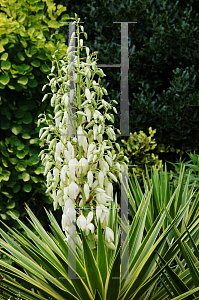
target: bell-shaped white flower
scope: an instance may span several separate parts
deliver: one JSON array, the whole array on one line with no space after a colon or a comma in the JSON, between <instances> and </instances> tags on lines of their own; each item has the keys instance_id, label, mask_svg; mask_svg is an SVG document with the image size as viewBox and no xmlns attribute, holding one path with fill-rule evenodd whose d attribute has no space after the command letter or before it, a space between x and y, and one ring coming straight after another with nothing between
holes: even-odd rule
<instances>
[{"instance_id":1,"label":"bell-shaped white flower","mask_svg":"<svg viewBox=\"0 0 199 300\"><path fill-rule=\"evenodd\" d=\"M75 202L71 199L69 197L65 203L64 208L64 212L67 216L68 210L68 208L75 208Z\"/></svg>"},{"instance_id":2,"label":"bell-shaped white flower","mask_svg":"<svg viewBox=\"0 0 199 300\"><path fill-rule=\"evenodd\" d=\"M93 174L91 170L90 170L87 175L87 179L90 187L92 186L93 182Z\"/></svg>"},{"instance_id":3,"label":"bell-shaped white flower","mask_svg":"<svg viewBox=\"0 0 199 300\"><path fill-rule=\"evenodd\" d=\"M94 233L94 225L91 223L90 223L87 225L86 226L85 232L87 236L89 233L89 229L91 233Z\"/></svg>"},{"instance_id":4,"label":"bell-shaped white flower","mask_svg":"<svg viewBox=\"0 0 199 300\"><path fill-rule=\"evenodd\" d=\"M64 154L66 161L67 164L72 158L72 155L69 151L65 150L64 149Z\"/></svg>"},{"instance_id":5,"label":"bell-shaped white flower","mask_svg":"<svg viewBox=\"0 0 199 300\"><path fill-rule=\"evenodd\" d=\"M86 199L87 201L89 198L89 193L90 191L88 183L85 183L84 186L84 191Z\"/></svg>"},{"instance_id":6,"label":"bell-shaped white flower","mask_svg":"<svg viewBox=\"0 0 199 300\"><path fill-rule=\"evenodd\" d=\"M86 97L89 102L90 104L91 102L91 94L89 89L87 87L85 90L85 95Z\"/></svg>"},{"instance_id":7,"label":"bell-shaped white flower","mask_svg":"<svg viewBox=\"0 0 199 300\"><path fill-rule=\"evenodd\" d=\"M109 249L116 250L116 248L114 244L112 243L114 240L114 233L112 229L108 227L106 227L105 234L105 244Z\"/></svg>"},{"instance_id":8,"label":"bell-shaped white flower","mask_svg":"<svg viewBox=\"0 0 199 300\"><path fill-rule=\"evenodd\" d=\"M54 212L57 208L58 202L58 200L56 196L56 191L54 190L52 194L52 197L54 201L53 200L53 204Z\"/></svg>"},{"instance_id":9,"label":"bell-shaped white flower","mask_svg":"<svg viewBox=\"0 0 199 300\"><path fill-rule=\"evenodd\" d=\"M81 169L84 174L87 173L88 167L89 167L88 162L88 160L83 157L82 157L79 162L79 164L81 167Z\"/></svg>"},{"instance_id":10,"label":"bell-shaped white flower","mask_svg":"<svg viewBox=\"0 0 199 300\"><path fill-rule=\"evenodd\" d=\"M74 157L74 148L70 141L68 141L67 144L68 151L69 151L73 159Z\"/></svg>"},{"instance_id":11,"label":"bell-shaped white flower","mask_svg":"<svg viewBox=\"0 0 199 300\"><path fill-rule=\"evenodd\" d=\"M108 174L110 178L114 180L116 183L117 181L117 177L116 179L115 175L110 172L106 173Z\"/></svg>"},{"instance_id":12,"label":"bell-shaped white flower","mask_svg":"<svg viewBox=\"0 0 199 300\"><path fill-rule=\"evenodd\" d=\"M69 198L65 203L64 208L63 215L64 213L67 217L67 224L69 225L73 225L71 224L75 221L76 217L75 203Z\"/></svg>"},{"instance_id":13,"label":"bell-shaped white flower","mask_svg":"<svg viewBox=\"0 0 199 300\"><path fill-rule=\"evenodd\" d=\"M112 250L116 250L116 249L115 245L111 242L109 243L105 241L105 245L108 246L106 247Z\"/></svg>"},{"instance_id":14,"label":"bell-shaped white flower","mask_svg":"<svg viewBox=\"0 0 199 300\"><path fill-rule=\"evenodd\" d=\"M93 159L93 154L92 153L88 155L88 162L90 163Z\"/></svg>"},{"instance_id":15,"label":"bell-shaped white flower","mask_svg":"<svg viewBox=\"0 0 199 300\"><path fill-rule=\"evenodd\" d=\"M109 243L113 241L114 241L114 233L112 229L108 227L106 227L105 236L105 238L107 241Z\"/></svg>"},{"instance_id":16,"label":"bell-shaped white flower","mask_svg":"<svg viewBox=\"0 0 199 300\"><path fill-rule=\"evenodd\" d=\"M92 185L92 189L95 189L99 184L98 180L95 180Z\"/></svg>"},{"instance_id":17,"label":"bell-shaped white flower","mask_svg":"<svg viewBox=\"0 0 199 300\"><path fill-rule=\"evenodd\" d=\"M98 142L98 143L102 143L102 134L98 134L96 138Z\"/></svg>"},{"instance_id":18,"label":"bell-shaped white flower","mask_svg":"<svg viewBox=\"0 0 199 300\"><path fill-rule=\"evenodd\" d=\"M75 174L75 170L78 165L78 161L75 157L73 160L72 158L69 162L69 171L72 173L70 174Z\"/></svg>"},{"instance_id":19,"label":"bell-shaped white flower","mask_svg":"<svg viewBox=\"0 0 199 300\"><path fill-rule=\"evenodd\" d=\"M109 165L104 159L104 163L100 165L102 166L99 168L103 171L104 177L108 171L109 173Z\"/></svg>"},{"instance_id":20,"label":"bell-shaped white flower","mask_svg":"<svg viewBox=\"0 0 199 300\"><path fill-rule=\"evenodd\" d=\"M80 215L77 219L77 225L79 228L80 229L83 231L85 230L86 226L86 218L82 215Z\"/></svg>"},{"instance_id":21,"label":"bell-shaped white flower","mask_svg":"<svg viewBox=\"0 0 199 300\"><path fill-rule=\"evenodd\" d=\"M111 200L112 201L114 200L104 192L105 193L97 193L96 198L97 198L97 202L100 204L106 205L108 201L108 204Z\"/></svg>"},{"instance_id":22,"label":"bell-shaped white flower","mask_svg":"<svg viewBox=\"0 0 199 300\"><path fill-rule=\"evenodd\" d=\"M84 136L82 140L82 144L84 152L87 152L88 145L87 138Z\"/></svg>"},{"instance_id":23,"label":"bell-shaped white flower","mask_svg":"<svg viewBox=\"0 0 199 300\"><path fill-rule=\"evenodd\" d=\"M52 179L52 175L51 172L48 172L47 177L47 185L48 187L51 179Z\"/></svg>"},{"instance_id":24,"label":"bell-shaped white flower","mask_svg":"<svg viewBox=\"0 0 199 300\"><path fill-rule=\"evenodd\" d=\"M59 205L62 206L62 202L63 198L64 197L60 196L62 194L62 190L58 190L57 193L57 197Z\"/></svg>"},{"instance_id":25,"label":"bell-shaped white flower","mask_svg":"<svg viewBox=\"0 0 199 300\"><path fill-rule=\"evenodd\" d=\"M67 226L67 215L63 213L62 216L62 223L61 221L62 227L62 229L64 232Z\"/></svg>"},{"instance_id":26,"label":"bell-shaped white flower","mask_svg":"<svg viewBox=\"0 0 199 300\"><path fill-rule=\"evenodd\" d=\"M106 204L106 200L104 196L104 194L102 194L98 193L96 196L97 202L100 204L104 204L105 205Z\"/></svg>"},{"instance_id":27,"label":"bell-shaped white flower","mask_svg":"<svg viewBox=\"0 0 199 300\"><path fill-rule=\"evenodd\" d=\"M98 174L98 179L100 187L101 188L103 188L104 180L104 175L102 171L101 170Z\"/></svg>"},{"instance_id":28,"label":"bell-shaped white flower","mask_svg":"<svg viewBox=\"0 0 199 300\"><path fill-rule=\"evenodd\" d=\"M55 155L54 156L56 162L58 156L59 157L60 157L61 151L61 142L58 142L56 145Z\"/></svg>"},{"instance_id":29,"label":"bell-shaped white flower","mask_svg":"<svg viewBox=\"0 0 199 300\"><path fill-rule=\"evenodd\" d=\"M108 225L109 213L109 209L104 206L103 204L98 204L100 205L97 205L96 209L96 213L97 221L97 223L100 218L100 221L102 228L106 228Z\"/></svg>"},{"instance_id":30,"label":"bell-shaped white flower","mask_svg":"<svg viewBox=\"0 0 199 300\"><path fill-rule=\"evenodd\" d=\"M93 162L94 164L97 160L97 156L96 153L93 157Z\"/></svg>"},{"instance_id":31,"label":"bell-shaped white flower","mask_svg":"<svg viewBox=\"0 0 199 300\"><path fill-rule=\"evenodd\" d=\"M94 115L93 116L95 121L97 118L100 118L101 114L98 110L95 110Z\"/></svg>"},{"instance_id":32,"label":"bell-shaped white flower","mask_svg":"<svg viewBox=\"0 0 199 300\"><path fill-rule=\"evenodd\" d=\"M67 92L65 95L64 93L63 99L65 106L68 107L69 98Z\"/></svg>"},{"instance_id":33,"label":"bell-shaped white flower","mask_svg":"<svg viewBox=\"0 0 199 300\"><path fill-rule=\"evenodd\" d=\"M70 207L71 208L68 208L67 214L68 220L67 218L68 224L69 224L75 221L76 217L76 210L74 208Z\"/></svg>"},{"instance_id":34,"label":"bell-shaped white flower","mask_svg":"<svg viewBox=\"0 0 199 300\"><path fill-rule=\"evenodd\" d=\"M53 174L54 178L53 178L58 184L59 178L59 170L56 168L53 169Z\"/></svg>"},{"instance_id":35,"label":"bell-shaped white flower","mask_svg":"<svg viewBox=\"0 0 199 300\"><path fill-rule=\"evenodd\" d=\"M86 108L85 111L87 117L87 121L90 122L91 118L91 112L89 108Z\"/></svg>"},{"instance_id":36,"label":"bell-shaped white flower","mask_svg":"<svg viewBox=\"0 0 199 300\"><path fill-rule=\"evenodd\" d=\"M103 212L107 212L108 210L108 208L107 208L102 204L98 205L97 204L96 211L97 222L99 218L101 218Z\"/></svg>"},{"instance_id":37,"label":"bell-shaped white flower","mask_svg":"<svg viewBox=\"0 0 199 300\"><path fill-rule=\"evenodd\" d=\"M79 192L79 186L74 182L72 182L69 186L69 195L71 199L75 200L76 199Z\"/></svg>"},{"instance_id":38,"label":"bell-shaped white flower","mask_svg":"<svg viewBox=\"0 0 199 300\"><path fill-rule=\"evenodd\" d=\"M93 150L94 152L94 148L97 146L93 143L91 143L88 148L87 157L87 159L92 152Z\"/></svg>"},{"instance_id":39,"label":"bell-shaped white flower","mask_svg":"<svg viewBox=\"0 0 199 300\"><path fill-rule=\"evenodd\" d=\"M47 161L44 172L44 176L45 176L51 167L52 165L53 164L49 162L49 161Z\"/></svg>"},{"instance_id":40,"label":"bell-shaped white flower","mask_svg":"<svg viewBox=\"0 0 199 300\"><path fill-rule=\"evenodd\" d=\"M105 158L108 163L112 168L113 164L111 157L110 157L107 155L105 155Z\"/></svg>"},{"instance_id":41,"label":"bell-shaped white flower","mask_svg":"<svg viewBox=\"0 0 199 300\"><path fill-rule=\"evenodd\" d=\"M60 122L62 118L62 115L59 116L59 117L55 119L56 127L59 127Z\"/></svg>"},{"instance_id":42,"label":"bell-shaped white flower","mask_svg":"<svg viewBox=\"0 0 199 300\"><path fill-rule=\"evenodd\" d=\"M65 182L66 180L66 179L67 165L64 165L61 170L61 172L60 177L61 181Z\"/></svg>"},{"instance_id":43,"label":"bell-shaped white flower","mask_svg":"<svg viewBox=\"0 0 199 300\"><path fill-rule=\"evenodd\" d=\"M64 124L68 124L68 115L67 111L64 111L64 119L63 117L64 123L62 124L66 123Z\"/></svg>"}]
</instances>

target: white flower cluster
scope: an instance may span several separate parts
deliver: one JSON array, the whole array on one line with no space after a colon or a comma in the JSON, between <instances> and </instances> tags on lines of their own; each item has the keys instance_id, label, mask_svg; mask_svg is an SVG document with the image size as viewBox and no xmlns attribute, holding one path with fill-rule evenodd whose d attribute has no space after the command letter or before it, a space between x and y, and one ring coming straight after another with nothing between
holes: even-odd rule
<instances>
[{"instance_id":1,"label":"white flower cluster","mask_svg":"<svg viewBox=\"0 0 199 300\"><path fill-rule=\"evenodd\" d=\"M72 51L72 46L68 48L66 57L59 61L54 60L50 76L53 76L48 85L50 86L53 94L51 98L51 105L54 109L55 117L40 114L38 124L46 122L49 126L41 128L39 135L41 140L48 145L47 154L43 149L40 154L42 162L45 167L44 175L47 175L47 192L51 192L53 200L54 210L56 210L58 203L63 209L62 222L62 228L65 232L69 245L74 246L72 239L76 234L75 219L76 221L76 212L75 207L83 208L87 208L87 210L83 210L79 209L79 215L77 219L77 226L88 235L90 233L95 234L95 228L99 219L103 229L106 229L105 239L107 248L116 249L113 243L114 239L112 230L108 227L109 211L108 207L113 199L113 182L117 182L118 178L121 180L121 161L125 164L124 160L128 161L127 157L120 155L120 147L116 140L116 136L112 125L106 126L104 121L109 120L114 124L114 115L106 113L110 108L117 112L108 102L103 99L103 95L107 95L107 90L100 85L101 81L100 77L106 76L102 70L96 67L96 58L89 54L89 50L86 46L86 62L80 61L79 51ZM75 97L77 100L77 137L72 137L68 136L69 105ZM96 73L99 77L98 84L93 78ZM70 89L70 82L74 82L75 89ZM88 212L88 207L94 207L96 209ZM75 60L71 61L71 56L76 54ZM83 40L80 40L81 47L83 47ZM115 144L118 154L113 149ZM43 101L47 98L48 94L43 97ZM106 133L108 139L103 139ZM99 112L104 108L104 113ZM80 26L82 31L84 27ZM71 71L73 75L71 78Z\"/></svg>"}]
</instances>

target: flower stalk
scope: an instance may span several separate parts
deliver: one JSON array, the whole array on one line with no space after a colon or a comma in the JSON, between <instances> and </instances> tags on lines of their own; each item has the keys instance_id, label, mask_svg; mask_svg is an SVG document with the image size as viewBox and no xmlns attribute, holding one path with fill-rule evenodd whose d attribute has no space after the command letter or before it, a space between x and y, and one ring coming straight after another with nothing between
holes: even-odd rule
<instances>
[{"instance_id":1,"label":"flower stalk","mask_svg":"<svg viewBox=\"0 0 199 300\"><path fill-rule=\"evenodd\" d=\"M99 219L105 236L105 243L108 248L115 250L114 239L112 229L108 227L109 213L109 209L110 205L113 200L113 183L121 179L121 164L125 164L129 162L127 157L120 153L118 145L116 142L115 127L112 125L106 125L108 119L114 124L114 115L107 110L112 110L117 113L112 104L117 102L113 99L110 104L104 99L107 94L106 90L101 84L101 78L105 76L103 70L97 67L97 53L90 53L89 49L83 45L83 39L79 39L82 32L86 38L83 26L79 26L80 19L76 15L74 19L77 27L77 49L72 51L73 47L69 47L65 57L61 60L57 61L55 52L51 72L48 77L52 93L51 101L51 105L54 109L55 116L40 114L38 122L38 126L42 123L47 123L47 126L41 129L39 135L44 144L49 148L40 152L42 163L45 167L44 175L47 175L47 192L49 192L53 199L54 211L58 206L62 208L63 212L61 224L62 228L66 235L66 240L73 249L74 245L73 238L77 234L75 224L77 214L77 224L78 228L85 232L91 249L96 253L97 245L97 223ZM71 117L70 106L70 100L76 98L77 135L75 137L69 136L68 124ZM86 49L86 57L80 57L80 50ZM71 38L70 45L72 44L75 37L73 33ZM98 77L98 83L93 79L96 74ZM75 85L72 91L70 87L71 82ZM75 58L71 60L71 56L75 54ZM48 93L42 98L46 100Z\"/></svg>"}]
</instances>

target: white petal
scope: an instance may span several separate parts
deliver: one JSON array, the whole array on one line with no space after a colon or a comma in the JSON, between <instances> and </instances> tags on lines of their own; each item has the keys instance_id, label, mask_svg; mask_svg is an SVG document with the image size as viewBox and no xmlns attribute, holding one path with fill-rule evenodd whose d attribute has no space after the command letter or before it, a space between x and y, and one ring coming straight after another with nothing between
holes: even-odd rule
<instances>
[{"instance_id":1,"label":"white petal","mask_svg":"<svg viewBox=\"0 0 199 300\"><path fill-rule=\"evenodd\" d=\"M91 210L87 216L87 224L88 224L92 221L93 217L93 213Z\"/></svg>"},{"instance_id":2,"label":"white petal","mask_svg":"<svg viewBox=\"0 0 199 300\"><path fill-rule=\"evenodd\" d=\"M65 230L65 228L67 224L67 216L64 214L62 214L62 228L64 232Z\"/></svg>"},{"instance_id":3,"label":"white petal","mask_svg":"<svg viewBox=\"0 0 199 300\"><path fill-rule=\"evenodd\" d=\"M105 244L107 247L108 248L112 250L116 250L116 249L115 245L111 242L112 243L107 243L105 240Z\"/></svg>"},{"instance_id":4,"label":"white petal","mask_svg":"<svg viewBox=\"0 0 199 300\"><path fill-rule=\"evenodd\" d=\"M80 230L81 229L83 232L85 230L86 226L86 218L82 215L80 215L77 220L77 224Z\"/></svg>"},{"instance_id":5,"label":"white petal","mask_svg":"<svg viewBox=\"0 0 199 300\"><path fill-rule=\"evenodd\" d=\"M90 104L91 102L91 94L89 89L87 87L85 90L85 95L86 97L89 102Z\"/></svg>"},{"instance_id":6,"label":"white petal","mask_svg":"<svg viewBox=\"0 0 199 300\"><path fill-rule=\"evenodd\" d=\"M90 234L89 233L89 230L92 232L90 233L94 233L94 225L91 223L89 223L86 227L86 235Z\"/></svg>"},{"instance_id":7,"label":"white petal","mask_svg":"<svg viewBox=\"0 0 199 300\"><path fill-rule=\"evenodd\" d=\"M105 190L101 188L96 188L96 191L99 193L105 193Z\"/></svg>"},{"instance_id":8,"label":"white petal","mask_svg":"<svg viewBox=\"0 0 199 300\"><path fill-rule=\"evenodd\" d=\"M82 140L82 145L85 152L87 152L88 142L87 143L87 138L84 136Z\"/></svg>"},{"instance_id":9,"label":"white petal","mask_svg":"<svg viewBox=\"0 0 199 300\"><path fill-rule=\"evenodd\" d=\"M117 177L116 179L115 175L110 172L108 172L108 174L116 183L117 181Z\"/></svg>"},{"instance_id":10,"label":"white petal","mask_svg":"<svg viewBox=\"0 0 199 300\"><path fill-rule=\"evenodd\" d=\"M104 175L102 171L100 171L98 175L98 179L100 186L100 188L103 188L104 180Z\"/></svg>"}]
</instances>

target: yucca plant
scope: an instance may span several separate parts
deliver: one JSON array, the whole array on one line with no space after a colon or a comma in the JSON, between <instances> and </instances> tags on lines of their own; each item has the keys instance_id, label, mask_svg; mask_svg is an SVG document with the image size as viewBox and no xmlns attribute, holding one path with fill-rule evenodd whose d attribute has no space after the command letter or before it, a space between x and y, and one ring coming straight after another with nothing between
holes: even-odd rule
<instances>
[{"instance_id":1,"label":"yucca plant","mask_svg":"<svg viewBox=\"0 0 199 300\"><path fill-rule=\"evenodd\" d=\"M194 186L180 194L182 184L179 180L178 186L173 192L168 185L168 175L166 171L159 175L153 172L148 185L143 193L139 188L132 185L129 193L130 209L133 213L133 220L129 232L129 243L127 237L124 242L125 247L129 246L129 275L131 279L115 279L111 277L120 277L120 232L119 223L128 232L118 214L116 209L117 205L117 196L111 206L109 225L113 228L116 245L116 251L106 248L104 242L105 234L102 234L100 221L98 224L98 239L97 258L94 257L93 252L87 241L85 233L81 231L82 246L78 242L76 257L76 275L79 279L68 279L68 243L64 241L65 235L51 212L46 212L50 221L51 233L47 233L27 205L26 211L30 217L30 222L37 235L18 219L17 220L27 234L22 234L7 227L10 233L9 235L1 230L0 251L14 261L22 270L17 267L12 266L3 261L0 261L2 268L1 272L3 285L1 289L7 291L10 296L19 294L21 299L130 299L196 299L198 289L198 231L199 225L198 208L198 193L193 203L190 202L194 194ZM29 283L31 290L24 288L22 283ZM153 196L157 197L160 192L159 205L157 199L153 202ZM157 216L154 210L157 205ZM136 204L137 206L136 212L133 211ZM180 197L182 203L179 207ZM171 218L171 213L176 214Z\"/></svg>"},{"instance_id":2,"label":"yucca plant","mask_svg":"<svg viewBox=\"0 0 199 300\"><path fill-rule=\"evenodd\" d=\"M133 224L141 204L144 196L149 189L153 188L145 222L143 225L145 229L142 234L148 236L156 221L164 210L167 216L159 229L160 238L164 232L167 231L170 224L181 215L175 223L172 229L165 238L164 242L158 252L159 261L155 258L157 265L153 262L153 268L151 268L151 276L141 284L139 289L135 292L133 297L129 299L195 299L194 293L198 297L199 275L199 253L198 249L199 237L198 223L199 219L199 193L195 194L196 190L194 184L189 185L190 180L185 171L185 167L180 168L178 180L175 184L169 181L169 174L165 163L165 172L161 166L160 172L156 169L151 171L150 177L146 167L147 181L143 175L144 191L141 187L135 175L130 177L130 211L133 218ZM135 258L130 257L130 270ZM143 296L143 293L147 287L150 287L147 293ZM123 223L123 226L127 233L128 229ZM172 203L169 205L172 197L173 199ZM118 222L122 225L120 218ZM129 245L132 243L129 239Z\"/></svg>"},{"instance_id":3,"label":"yucca plant","mask_svg":"<svg viewBox=\"0 0 199 300\"><path fill-rule=\"evenodd\" d=\"M48 151L52 150L49 154L41 153L47 176L48 192L53 191L54 209L58 204L63 207L62 230L51 212L46 212L50 222L51 233L46 232L27 205L26 209L32 226L32 231L12 214L24 230L24 234L20 233L4 224L8 230L9 234L1 230L0 249L1 253L11 259L15 265L11 265L1 260L2 289L11 297L17 296L21 299L100 299L104 300L113 299L157 299L161 298L182 299L189 293L189 297L198 297L197 292L198 260L197 237L199 225L198 210L198 194L191 204L194 194L194 185L189 186L188 181L183 185L183 172L179 178L178 186L170 187L167 171L159 173L155 171L144 182L145 191L142 190L135 178L135 182L131 184L130 201L130 212L133 218L129 233L123 243L122 263L129 246L129 265L124 276L121 279L120 268L120 234L121 226L128 234L128 228L121 219L117 210L117 196L113 199L112 180L117 182L118 177L121 182L120 162L129 159L112 153L109 149L113 147L116 135L111 127L105 128L105 116L113 121L113 115L107 114L107 107L111 108L101 96L107 92L95 82L93 86L94 91L89 93L91 73L92 69L79 61L79 57L68 67L73 73L73 80L82 84L83 95L77 87L78 119L78 129L85 137L79 136L68 142L68 132L66 126L69 116L67 112L69 100L68 93L73 94L68 88L70 82L63 82L65 77L71 78L65 66L65 61L60 62L62 71L50 81L52 92L56 92L61 81L64 94L60 92L52 97L51 101L55 108L55 125L49 123L54 118L49 115L40 120L48 123L48 127L41 130L40 137L50 143ZM73 248L72 237L76 234L75 221L75 201L79 202L79 206L88 209L93 196L97 205L106 212L108 208L104 206L109 202L110 210L102 216L102 212L80 212L77 222L80 233L76 241L76 252ZM96 62L91 61L87 48L87 64L91 64L93 71L103 77L103 72L96 69ZM69 252L76 263L76 268L70 263ZM105 108L104 118L96 109ZM107 140L102 142L102 136L106 128ZM70 279L71 270L76 273L76 279ZM83 46L78 33L78 47ZM66 184L66 173L70 180L68 188ZM64 166L64 162L69 163L69 170ZM118 163L115 167L111 164L114 160ZM93 215L96 223L91 224ZM87 100L81 103L81 96ZM27 282L32 289L26 289ZM121 148L115 143L119 153ZM54 132L56 137L50 141ZM72 54L68 49L68 58ZM79 163L78 168L71 167ZM53 166L53 175L49 169ZM60 132L63 134L59 143ZM75 184L76 177L81 177ZM94 146L89 148L87 143ZM86 121L87 113L90 117ZM104 160L103 153L107 153ZM92 115L94 120L89 120ZM93 131L88 129L93 126ZM128 273L130 278L125 278Z\"/></svg>"}]
</instances>

